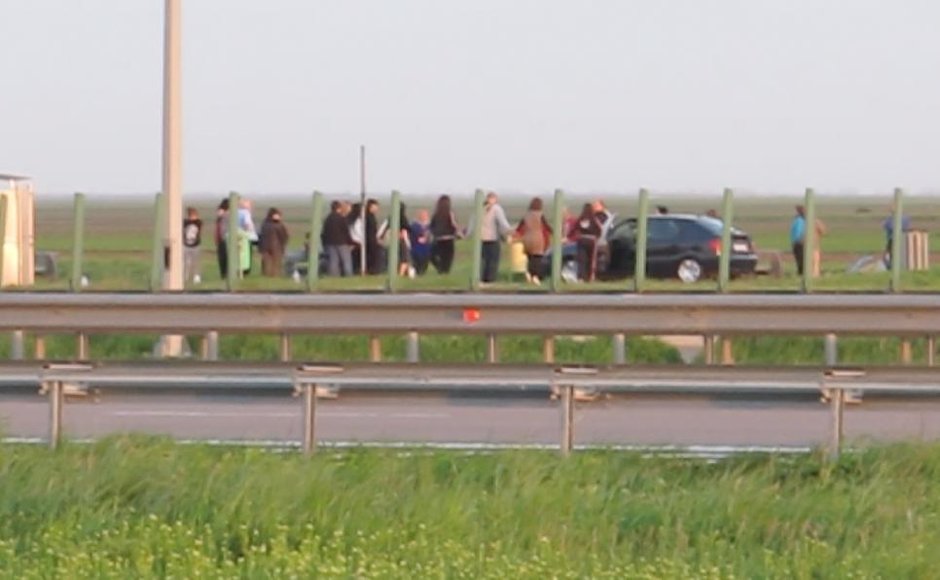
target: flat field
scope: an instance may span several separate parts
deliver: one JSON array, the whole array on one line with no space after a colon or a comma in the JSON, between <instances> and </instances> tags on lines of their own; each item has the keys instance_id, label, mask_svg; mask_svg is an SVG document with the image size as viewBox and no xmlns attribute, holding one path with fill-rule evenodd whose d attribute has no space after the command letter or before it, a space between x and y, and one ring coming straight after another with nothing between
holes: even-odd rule
<instances>
[{"instance_id":1,"label":"flat field","mask_svg":"<svg viewBox=\"0 0 940 580\"><path fill-rule=\"evenodd\" d=\"M124 578L128 577L227 578L734 578L932 578L940 564L940 487L940 447L897 446L848 454L834 464L815 456L740 456L715 462L602 451L579 453L564 460L551 453L528 451L473 454L415 451L353 450L323 453L309 460L292 453L177 445L164 440L120 437L85 446L68 445L56 452L29 446L0 447L0 576L8 578Z\"/></svg>"}]
</instances>

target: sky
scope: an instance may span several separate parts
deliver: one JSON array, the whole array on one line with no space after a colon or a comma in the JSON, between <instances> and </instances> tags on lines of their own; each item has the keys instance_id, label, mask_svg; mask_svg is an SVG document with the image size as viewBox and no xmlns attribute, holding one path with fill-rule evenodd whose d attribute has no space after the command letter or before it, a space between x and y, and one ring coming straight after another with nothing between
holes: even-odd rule
<instances>
[{"instance_id":1,"label":"sky","mask_svg":"<svg viewBox=\"0 0 940 580\"><path fill-rule=\"evenodd\" d=\"M920 0L183 0L183 181L186 194L237 191L253 194L358 191L359 144L367 145L369 192L462 193L481 187L509 192L598 191L718 192L724 187L766 193L798 193L810 185L823 192L884 193L899 185L914 193L940 190L940 1ZM3 46L0 50L0 171L32 175L40 192L154 193L161 186L163 0L0 0Z\"/></svg>"}]
</instances>

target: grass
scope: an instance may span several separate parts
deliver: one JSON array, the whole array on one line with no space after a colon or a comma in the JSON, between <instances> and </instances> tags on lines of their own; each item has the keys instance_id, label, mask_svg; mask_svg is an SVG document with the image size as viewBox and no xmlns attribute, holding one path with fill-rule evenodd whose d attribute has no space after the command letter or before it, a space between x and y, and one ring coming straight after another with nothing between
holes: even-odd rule
<instances>
[{"instance_id":1,"label":"grass","mask_svg":"<svg viewBox=\"0 0 940 580\"><path fill-rule=\"evenodd\" d=\"M525 451L475 455L419 451L408 453L366 450L322 454L312 459L252 450L175 445L159 438L114 437L90 446L68 445L56 452L25 446L0 448L0 576L11 578L83 577L400 578L755 578L932 578L940 562L940 487L940 446L895 446L852 453L832 465L815 456L742 456L713 463L608 452L585 452L561 461L555 454Z\"/></svg>"}]
</instances>

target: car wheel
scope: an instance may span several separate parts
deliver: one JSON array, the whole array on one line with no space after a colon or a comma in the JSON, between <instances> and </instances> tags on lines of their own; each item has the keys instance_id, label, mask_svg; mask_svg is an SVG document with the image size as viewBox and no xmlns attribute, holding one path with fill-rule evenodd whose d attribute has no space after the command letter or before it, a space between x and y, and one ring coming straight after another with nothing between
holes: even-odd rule
<instances>
[{"instance_id":1,"label":"car wheel","mask_svg":"<svg viewBox=\"0 0 940 580\"><path fill-rule=\"evenodd\" d=\"M679 279L685 283L692 283L701 279L703 272L701 264L696 260L692 258L684 258L679 263L677 270L677 275Z\"/></svg>"}]
</instances>

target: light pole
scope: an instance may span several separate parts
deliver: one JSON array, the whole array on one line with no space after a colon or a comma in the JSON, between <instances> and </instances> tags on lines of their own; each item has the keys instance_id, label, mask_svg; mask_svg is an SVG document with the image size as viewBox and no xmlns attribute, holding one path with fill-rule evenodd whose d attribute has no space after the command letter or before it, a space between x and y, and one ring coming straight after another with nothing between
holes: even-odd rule
<instances>
[{"instance_id":1,"label":"light pole","mask_svg":"<svg viewBox=\"0 0 940 580\"><path fill-rule=\"evenodd\" d=\"M169 249L168 264L164 274L162 288L166 291L180 291L184 290L182 239L182 199L181 144L181 0L165 0L164 72L162 190L166 200L165 246ZM179 335L163 336L159 347L161 356L174 357L183 356L185 350L183 337Z\"/></svg>"},{"instance_id":2,"label":"light pole","mask_svg":"<svg viewBox=\"0 0 940 580\"><path fill-rule=\"evenodd\" d=\"M181 0L165 0L164 83L162 189L167 201L167 221L165 225L166 243L169 248L169 264L163 280L163 290L180 291L184 289L182 239L182 219L181 119Z\"/></svg>"}]
</instances>

